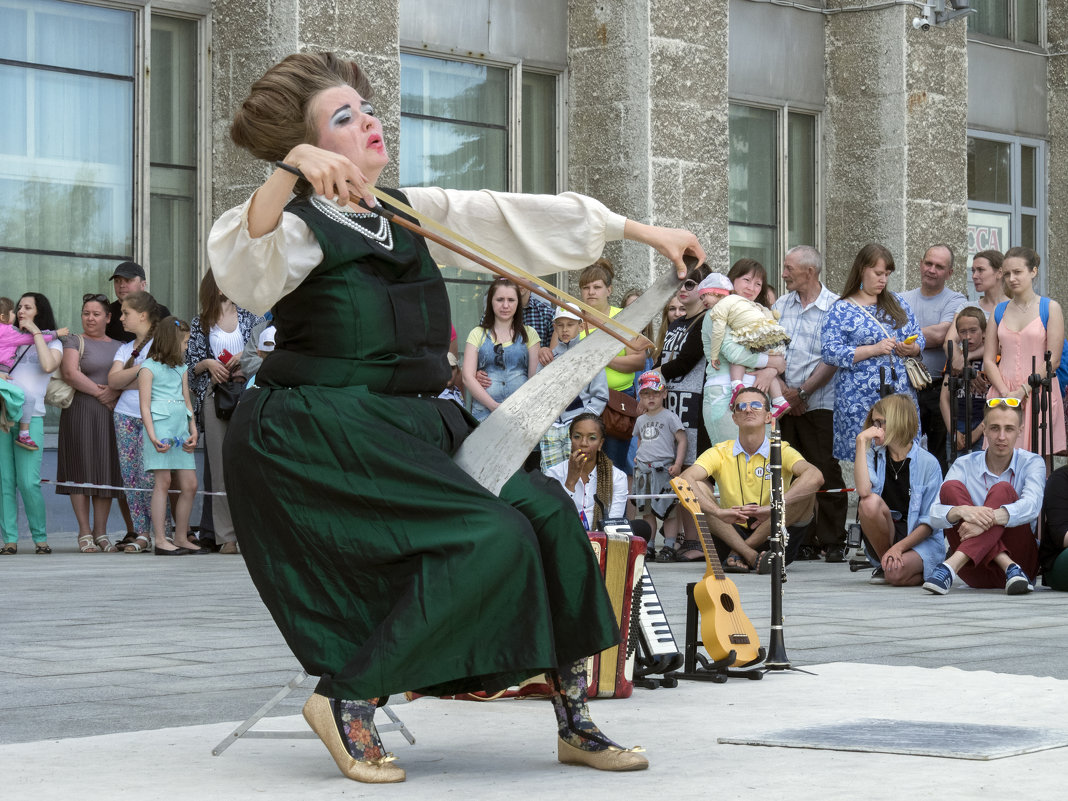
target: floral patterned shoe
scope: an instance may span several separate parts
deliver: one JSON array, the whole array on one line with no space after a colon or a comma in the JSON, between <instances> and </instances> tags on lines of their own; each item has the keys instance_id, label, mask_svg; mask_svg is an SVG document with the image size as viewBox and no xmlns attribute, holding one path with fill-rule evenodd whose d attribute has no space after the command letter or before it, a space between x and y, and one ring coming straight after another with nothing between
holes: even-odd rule
<instances>
[{"instance_id":1,"label":"floral patterned shoe","mask_svg":"<svg viewBox=\"0 0 1068 801\"><path fill-rule=\"evenodd\" d=\"M353 780L365 783L392 783L405 781L406 776L404 769L394 763L396 757L384 751L373 721L376 704L372 701L351 701L331 699L314 692L303 708L303 716L317 736L322 740L343 775Z\"/></svg>"}]
</instances>

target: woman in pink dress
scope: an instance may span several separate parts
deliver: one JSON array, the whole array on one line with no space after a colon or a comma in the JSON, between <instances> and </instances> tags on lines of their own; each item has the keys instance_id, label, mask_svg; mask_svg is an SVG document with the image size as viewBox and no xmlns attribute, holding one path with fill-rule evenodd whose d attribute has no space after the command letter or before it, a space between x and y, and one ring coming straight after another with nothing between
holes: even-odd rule
<instances>
[{"instance_id":1,"label":"woman in pink dress","mask_svg":"<svg viewBox=\"0 0 1068 801\"><path fill-rule=\"evenodd\" d=\"M1031 398L1027 378L1032 372L1032 356L1039 375L1045 375L1045 352L1051 352L1052 377L1051 408L1048 420L1053 432L1053 454L1062 454L1065 450L1065 424L1061 389L1055 374L1061 360L1064 338L1064 320L1060 303L1037 295L1032 284L1038 273L1040 257L1030 248L1014 247L1005 254L1003 271L1007 285L1013 292L1012 299L998 304L994 313L996 324L988 327L985 345L984 368L991 385L987 398L1014 397L1024 401L1024 426L1016 447L1041 453L1041 444L1031 444ZM1048 303L1048 319L1044 325L1040 309Z\"/></svg>"}]
</instances>

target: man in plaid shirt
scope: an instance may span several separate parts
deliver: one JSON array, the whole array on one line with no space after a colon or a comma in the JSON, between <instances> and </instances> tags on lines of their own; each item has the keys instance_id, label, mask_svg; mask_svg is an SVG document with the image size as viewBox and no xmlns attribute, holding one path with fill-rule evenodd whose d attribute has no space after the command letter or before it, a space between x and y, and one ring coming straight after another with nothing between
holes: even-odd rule
<instances>
[{"instance_id":1,"label":"man in plaid shirt","mask_svg":"<svg viewBox=\"0 0 1068 801\"><path fill-rule=\"evenodd\" d=\"M784 395L792 407L779 421L783 439L797 449L806 461L818 468L824 477L823 489L839 489L845 487L840 466L833 456L833 424L834 388L830 380L837 369L823 362L821 356L821 330L824 317L838 297L821 283L822 256L815 247L801 245L787 252L783 266L783 281L788 292L777 300L773 308L782 315L779 321L791 338L787 351ZM843 562L845 557L847 499L844 493L819 494L816 519L809 531L810 558L818 558L818 548L824 548L827 562Z\"/></svg>"}]
</instances>

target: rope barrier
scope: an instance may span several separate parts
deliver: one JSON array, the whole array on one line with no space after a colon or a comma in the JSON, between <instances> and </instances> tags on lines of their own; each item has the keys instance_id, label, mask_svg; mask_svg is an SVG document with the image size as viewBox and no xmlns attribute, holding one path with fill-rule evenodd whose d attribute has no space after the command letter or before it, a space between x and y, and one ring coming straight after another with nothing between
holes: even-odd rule
<instances>
[{"instance_id":1,"label":"rope barrier","mask_svg":"<svg viewBox=\"0 0 1068 801\"><path fill-rule=\"evenodd\" d=\"M143 492L150 493L154 491L154 488L131 488L120 486L103 485L88 483L66 482L61 482L48 479L41 479L39 483L75 488L109 490L129 492ZM223 492L196 490L196 494L201 495L216 496L225 497L227 493ZM181 490L171 489L168 494L180 494Z\"/></svg>"}]
</instances>

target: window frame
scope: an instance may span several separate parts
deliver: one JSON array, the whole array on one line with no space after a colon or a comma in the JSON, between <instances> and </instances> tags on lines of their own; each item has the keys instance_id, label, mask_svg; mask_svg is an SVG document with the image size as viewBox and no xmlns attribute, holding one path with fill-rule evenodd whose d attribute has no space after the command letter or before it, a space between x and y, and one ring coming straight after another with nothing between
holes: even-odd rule
<instances>
[{"instance_id":1,"label":"window frame","mask_svg":"<svg viewBox=\"0 0 1068 801\"><path fill-rule=\"evenodd\" d=\"M1009 6L1008 22L1009 36L1004 38L983 33L973 30L969 22L966 32L968 39L1003 46L1005 42L1011 42L1013 47L1032 52L1044 52L1048 45L1047 35L1048 31L1048 0L1038 0L1038 43L1019 40L1018 30L1019 20L1018 6L1019 0L1008 0Z\"/></svg>"},{"instance_id":2,"label":"window frame","mask_svg":"<svg viewBox=\"0 0 1068 801\"><path fill-rule=\"evenodd\" d=\"M1035 216L1035 249L1041 258L1039 278L1040 292L1044 294L1047 290L1048 280L1047 266L1048 230L1048 142L1042 139L969 128L966 133L968 139L980 139L1010 145L1010 202L1006 204L967 199L968 211L1001 213L1010 215L1009 247L1020 244L1022 236L1022 219L1025 214ZM1022 202L1022 147L1031 147L1036 149L1034 187L1036 205L1024 206Z\"/></svg>"},{"instance_id":3,"label":"window frame","mask_svg":"<svg viewBox=\"0 0 1068 801\"><path fill-rule=\"evenodd\" d=\"M813 129L815 142L813 172L815 183L813 198L813 223L815 242L797 244L809 244L824 252L825 218L823 163L823 109L815 104L794 103L742 95L733 95L728 98L728 104L774 111L776 115L775 129L776 141L776 234L775 241L778 250L774 265L764 264L769 280L774 286L779 297L785 293L782 281L782 261L789 247L789 193L790 189L789 132L790 114L801 114L813 118ZM747 224L730 219L728 213L728 243L731 226ZM728 198L730 192L728 164Z\"/></svg>"}]
</instances>

